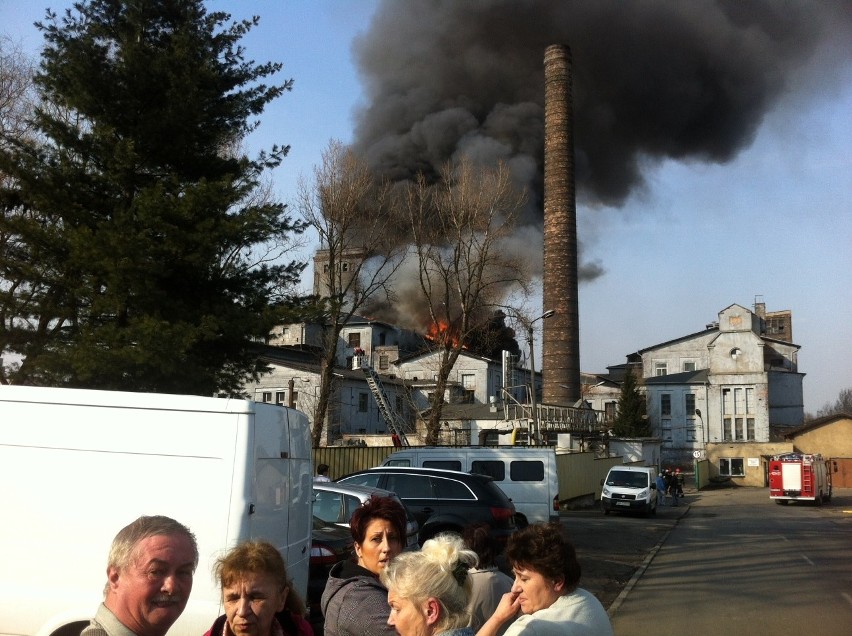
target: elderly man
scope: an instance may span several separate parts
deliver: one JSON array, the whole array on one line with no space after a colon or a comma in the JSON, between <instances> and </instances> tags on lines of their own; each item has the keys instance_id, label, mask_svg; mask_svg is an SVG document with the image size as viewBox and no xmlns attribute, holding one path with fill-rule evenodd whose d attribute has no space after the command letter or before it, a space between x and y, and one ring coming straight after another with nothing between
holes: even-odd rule
<instances>
[{"instance_id":1,"label":"elderly man","mask_svg":"<svg viewBox=\"0 0 852 636\"><path fill-rule=\"evenodd\" d=\"M90 624L82 631L81 636L164 636L184 610L191 592L194 572L198 563L198 552L195 537L186 527L171 518L163 516L143 516L122 529L113 540L108 559L105 599Z\"/></svg>"}]
</instances>

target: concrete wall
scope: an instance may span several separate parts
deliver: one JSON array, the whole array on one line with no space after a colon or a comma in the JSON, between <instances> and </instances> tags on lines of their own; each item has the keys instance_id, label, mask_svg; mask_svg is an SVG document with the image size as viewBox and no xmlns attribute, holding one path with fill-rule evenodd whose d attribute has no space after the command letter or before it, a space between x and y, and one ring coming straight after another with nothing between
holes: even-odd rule
<instances>
[{"instance_id":1,"label":"concrete wall","mask_svg":"<svg viewBox=\"0 0 852 636\"><path fill-rule=\"evenodd\" d=\"M839 417L838 419L815 428L798 434L792 439L792 443L798 451L805 453L819 453L827 457L841 457L852 458L852 419L845 417Z\"/></svg>"},{"instance_id":2,"label":"concrete wall","mask_svg":"<svg viewBox=\"0 0 852 636\"><path fill-rule=\"evenodd\" d=\"M742 475L730 476L731 481L737 485L743 486L766 487L767 483L768 458L776 454L791 452L793 448L792 443L711 443L706 446L706 457L708 465L708 477L712 482L723 476L720 469L724 462L733 460L742 465Z\"/></svg>"}]
</instances>

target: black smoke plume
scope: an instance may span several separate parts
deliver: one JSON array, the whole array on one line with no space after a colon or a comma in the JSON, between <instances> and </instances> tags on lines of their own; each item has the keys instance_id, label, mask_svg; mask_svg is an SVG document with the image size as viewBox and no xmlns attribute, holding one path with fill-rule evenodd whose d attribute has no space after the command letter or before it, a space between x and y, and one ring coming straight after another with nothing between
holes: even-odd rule
<instances>
[{"instance_id":1,"label":"black smoke plume","mask_svg":"<svg viewBox=\"0 0 852 636\"><path fill-rule=\"evenodd\" d=\"M533 204L525 221L534 226L541 223L543 104L543 52L549 44L569 44L574 62L576 182L580 203L619 205L643 182L643 169L664 159L727 162L752 141L764 117L822 44L831 39L838 43L829 65L849 62L852 7L849 1L725 0L447 0L415 1L383 0L367 33L357 40L354 48L368 101L356 118L355 146L378 169L395 180L407 179L418 171L435 172L442 162L462 151L483 161L504 159L514 167L516 178L531 188ZM822 68L826 81L831 81L831 69Z\"/></svg>"}]
</instances>

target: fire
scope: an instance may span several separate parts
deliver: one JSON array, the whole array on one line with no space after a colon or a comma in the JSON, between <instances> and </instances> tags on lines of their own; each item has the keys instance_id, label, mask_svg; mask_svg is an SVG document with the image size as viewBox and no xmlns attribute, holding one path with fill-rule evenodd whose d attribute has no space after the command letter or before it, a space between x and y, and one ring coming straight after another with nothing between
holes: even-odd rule
<instances>
[{"instance_id":1,"label":"fire","mask_svg":"<svg viewBox=\"0 0 852 636\"><path fill-rule=\"evenodd\" d=\"M440 320L437 322L430 324L426 331L425 337L434 342L441 344L448 344L454 347L458 346L459 342L459 337L455 329L446 321Z\"/></svg>"}]
</instances>

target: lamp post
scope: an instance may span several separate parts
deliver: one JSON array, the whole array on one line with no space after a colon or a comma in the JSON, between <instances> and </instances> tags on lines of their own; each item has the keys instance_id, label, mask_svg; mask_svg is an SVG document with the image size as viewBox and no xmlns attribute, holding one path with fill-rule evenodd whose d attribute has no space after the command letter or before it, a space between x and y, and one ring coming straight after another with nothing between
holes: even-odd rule
<instances>
[{"instance_id":1,"label":"lamp post","mask_svg":"<svg viewBox=\"0 0 852 636\"><path fill-rule=\"evenodd\" d=\"M534 330L533 326L535 322L549 318L555 314L556 310L547 310L540 316L529 322L527 326L528 330L528 340L530 351L531 383L531 405L532 413L531 420L532 428L531 432L533 441L537 447L541 445L537 408L534 350Z\"/></svg>"}]
</instances>

